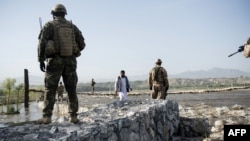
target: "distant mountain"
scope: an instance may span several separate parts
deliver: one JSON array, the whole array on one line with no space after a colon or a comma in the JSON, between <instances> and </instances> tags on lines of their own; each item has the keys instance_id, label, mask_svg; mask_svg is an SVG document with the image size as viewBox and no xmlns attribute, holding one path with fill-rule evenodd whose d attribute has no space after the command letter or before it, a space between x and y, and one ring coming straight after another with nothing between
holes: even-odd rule
<instances>
[{"instance_id":1,"label":"distant mountain","mask_svg":"<svg viewBox=\"0 0 250 141\"><path fill-rule=\"evenodd\" d=\"M168 77L173 78L224 78L222 77L228 78L244 76L250 76L250 73L235 69L228 69L218 68L214 68L206 71L205 70L195 71L189 71L185 72L175 75L171 75Z\"/></svg>"},{"instance_id":2,"label":"distant mountain","mask_svg":"<svg viewBox=\"0 0 250 141\"><path fill-rule=\"evenodd\" d=\"M249 77L250 77L250 72L245 72L240 70L234 69L215 68L214 68L213 68L209 70L190 71L188 71L174 75L173 75L169 72L168 71L169 78L189 78L193 79L198 78L233 78L242 76ZM131 81L138 80L146 80L148 79L148 75L145 74L143 75L129 76L129 78Z\"/></svg>"}]
</instances>

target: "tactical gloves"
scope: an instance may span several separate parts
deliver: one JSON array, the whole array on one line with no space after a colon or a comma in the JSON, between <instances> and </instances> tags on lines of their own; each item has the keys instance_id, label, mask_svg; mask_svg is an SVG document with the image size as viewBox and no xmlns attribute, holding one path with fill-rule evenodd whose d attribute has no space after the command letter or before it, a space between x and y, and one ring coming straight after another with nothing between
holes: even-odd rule
<instances>
[{"instance_id":1,"label":"tactical gloves","mask_svg":"<svg viewBox=\"0 0 250 141\"><path fill-rule=\"evenodd\" d=\"M45 72L45 64L42 60L40 63L40 70L43 72Z\"/></svg>"}]
</instances>

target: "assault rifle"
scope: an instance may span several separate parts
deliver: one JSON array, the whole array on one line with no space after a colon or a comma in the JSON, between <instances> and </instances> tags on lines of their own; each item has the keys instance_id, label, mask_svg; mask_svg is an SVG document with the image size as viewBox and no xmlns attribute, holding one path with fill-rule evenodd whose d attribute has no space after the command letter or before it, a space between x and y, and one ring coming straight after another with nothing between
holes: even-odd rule
<instances>
[{"instance_id":1,"label":"assault rifle","mask_svg":"<svg viewBox=\"0 0 250 141\"><path fill-rule=\"evenodd\" d=\"M244 49L244 45L243 45L239 47L238 51L236 51L236 52L229 55L228 57L230 57L238 53L243 51Z\"/></svg>"},{"instance_id":2,"label":"assault rifle","mask_svg":"<svg viewBox=\"0 0 250 141\"><path fill-rule=\"evenodd\" d=\"M45 64L44 61L40 62L40 69L42 72L45 72L47 70L45 69ZM41 17L39 17L40 28L42 32L42 20ZM39 35L40 36L40 35ZM39 37L40 38L40 37Z\"/></svg>"}]
</instances>

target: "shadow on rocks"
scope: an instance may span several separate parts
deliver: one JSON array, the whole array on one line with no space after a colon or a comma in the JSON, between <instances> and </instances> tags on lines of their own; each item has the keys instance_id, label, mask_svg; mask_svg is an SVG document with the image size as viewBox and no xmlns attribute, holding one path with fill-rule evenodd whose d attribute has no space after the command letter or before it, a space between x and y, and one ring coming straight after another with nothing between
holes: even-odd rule
<instances>
[{"instance_id":1,"label":"shadow on rocks","mask_svg":"<svg viewBox=\"0 0 250 141\"><path fill-rule=\"evenodd\" d=\"M186 137L204 137L204 138L208 137L211 133L211 127L209 125L208 119L202 118L194 118L180 117L180 120L179 129L177 133L177 136Z\"/></svg>"}]
</instances>

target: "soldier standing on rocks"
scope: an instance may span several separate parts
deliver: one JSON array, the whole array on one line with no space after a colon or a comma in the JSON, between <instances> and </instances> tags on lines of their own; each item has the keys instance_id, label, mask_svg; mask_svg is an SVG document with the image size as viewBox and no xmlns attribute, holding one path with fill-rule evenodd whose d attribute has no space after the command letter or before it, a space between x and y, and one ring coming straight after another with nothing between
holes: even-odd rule
<instances>
[{"instance_id":1,"label":"soldier standing on rocks","mask_svg":"<svg viewBox=\"0 0 250 141\"><path fill-rule=\"evenodd\" d=\"M161 59L157 59L155 63L156 65L157 66L153 67L151 71L149 72L148 83L150 87L150 90L152 90L151 97L154 99L166 99L168 88L169 88L169 84L167 72L161 65L162 63Z\"/></svg>"},{"instance_id":2,"label":"soldier standing on rocks","mask_svg":"<svg viewBox=\"0 0 250 141\"><path fill-rule=\"evenodd\" d=\"M62 76L66 91L68 92L69 106L70 122L75 123L79 122L79 119L77 118L78 106L78 98L76 94L76 87L78 79L76 70L77 66L77 62L76 57L80 56L82 51L85 47L84 37L83 37L81 32L72 22L65 19L65 16L67 13L65 6L61 4L57 4L52 10L51 13L53 16L53 20L46 23L42 29L39 35L38 54L38 59L40 63L40 67L41 71L45 72L45 96L43 113L43 117L36 122L42 124L46 124L51 123L51 118L55 101L56 92L61 75ZM45 70L45 65L44 61L46 61L46 73Z\"/></svg>"}]
</instances>

